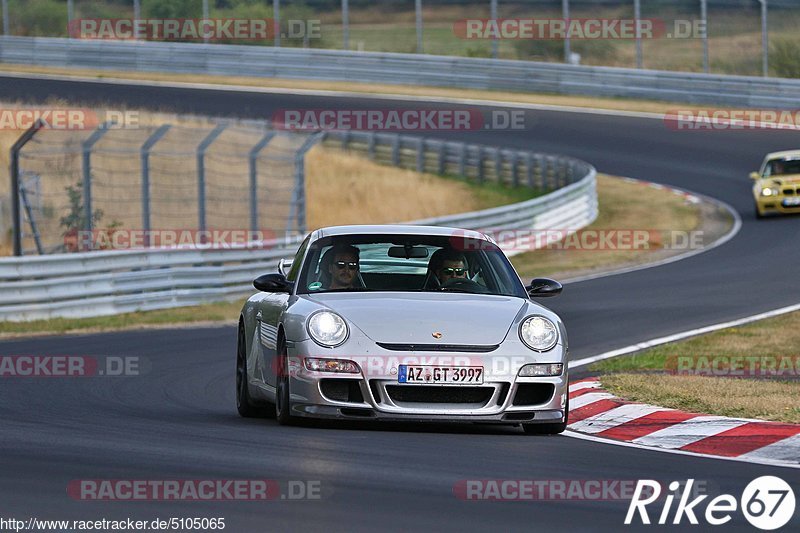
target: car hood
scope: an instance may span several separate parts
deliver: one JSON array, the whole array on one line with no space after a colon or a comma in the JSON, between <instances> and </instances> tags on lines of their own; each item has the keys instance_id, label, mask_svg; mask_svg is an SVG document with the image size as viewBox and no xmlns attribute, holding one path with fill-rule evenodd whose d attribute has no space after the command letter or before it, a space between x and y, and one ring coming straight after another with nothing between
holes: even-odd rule
<instances>
[{"instance_id":1,"label":"car hood","mask_svg":"<svg viewBox=\"0 0 800 533\"><path fill-rule=\"evenodd\" d=\"M338 313L375 342L403 344L496 345L503 341L516 318L527 305L528 301L517 297L455 293L386 293L376 294L354 293L328 293L314 295L309 299ZM441 338L435 338L433 333L441 333Z\"/></svg>"},{"instance_id":2,"label":"car hood","mask_svg":"<svg viewBox=\"0 0 800 533\"><path fill-rule=\"evenodd\" d=\"M779 186L785 184L791 184L795 185L800 184L800 174L788 174L790 175L771 176L769 180Z\"/></svg>"}]
</instances>

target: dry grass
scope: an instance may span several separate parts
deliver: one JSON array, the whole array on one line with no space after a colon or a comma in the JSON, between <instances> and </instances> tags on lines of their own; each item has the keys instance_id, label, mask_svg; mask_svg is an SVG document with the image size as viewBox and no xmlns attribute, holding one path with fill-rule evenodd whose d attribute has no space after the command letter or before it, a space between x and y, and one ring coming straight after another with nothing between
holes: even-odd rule
<instances>
[{"instance_id":1,"label":"dry grass","mask_svg":"<svg viewBox=\"0 0 800 533\"><path fill-rule=\"evenodd\" d=\"M698 227L701 221L698 204L690 204L683 198L666 189L654 189L641 183L633 183L605 175L598 175L597 187L600 210L598 219L585 230L659 230L653 235L660 235L662 230L690 231ZM594 250L570 248L537 250L512 257L512 262L522 277L543 276L566 278L627 265L652 261L662 248L663 242L647 242L651 249L617 250Z\"/></svg>"},{"instance_id":2,"label":"dry grass","mask_svg":"<svg viewBox=\"0 0 800 533\"><path fill-rule=\"evenodd\" d=\"M781 422L800 423L800 392L797 382L775 382L714 377L641 374L617 374L601 376L604 387L622 398L698 413L735 417L754 418Z\"/></svg>"},{"instance_id":3,"label":"dry grass","mask_svg":"<svg viewBox=\"0 0 800 533\"><path fill-rule=\"evenodd\" d=\"M487 203L485 199L475 194L474 188L466 183L375 163L361 157L318 146L308 153L306 165L307 172L308 228L342 224L391 223L482 209L502 204L495 201Z\"/></svg>"}]
</instances>

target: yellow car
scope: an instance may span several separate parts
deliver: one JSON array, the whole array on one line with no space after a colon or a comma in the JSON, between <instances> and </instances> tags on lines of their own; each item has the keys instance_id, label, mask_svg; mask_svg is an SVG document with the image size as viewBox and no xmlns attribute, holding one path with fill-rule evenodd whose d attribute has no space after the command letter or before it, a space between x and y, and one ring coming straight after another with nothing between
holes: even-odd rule
<instances>
[{"instance_id":1,"label":"yellow car","mask_svg":"<svg viewBox=\"0 0 800 533\"><path fill-rule=\"evenodd\" d=\"M751 172L750 176L754 181L753 192L756 205L756 217L761 218L768 214L779 213L783 214L800 213L800 150L792 150L771 153L766 156L759 172Z\"/></svg>"}]
</instances>

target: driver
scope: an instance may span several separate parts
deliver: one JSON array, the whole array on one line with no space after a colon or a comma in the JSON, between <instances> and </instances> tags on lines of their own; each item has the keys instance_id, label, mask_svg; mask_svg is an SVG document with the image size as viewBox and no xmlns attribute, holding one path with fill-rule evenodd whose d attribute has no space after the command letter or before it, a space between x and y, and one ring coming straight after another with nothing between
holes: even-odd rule
<instances>
[{"instance_id":1,"label":"driver","mask_svg":"<svg viewBox=\"0 0 800 533\"><path fill-rule=\"evenodd\" d=\"M328 251L323 259L323 268L327 269L329 282L325 288L330 289L342 289L355 288L358 283L359 259L360 251L357 247L349 245L336 245Z\"/></svg>"},{"instance_id":2,"label":"driver","mask_svg":"<svg viewBox=\"0 0 800 533\"><path fill-rule=\"evenodd\" d=\"M444 249L440 249L433 254L429 263L429 269L437 279L442 287L447 282L453 279L467 279L467 262L464 254L453 250Z\"/></svg>"}]
</instances>

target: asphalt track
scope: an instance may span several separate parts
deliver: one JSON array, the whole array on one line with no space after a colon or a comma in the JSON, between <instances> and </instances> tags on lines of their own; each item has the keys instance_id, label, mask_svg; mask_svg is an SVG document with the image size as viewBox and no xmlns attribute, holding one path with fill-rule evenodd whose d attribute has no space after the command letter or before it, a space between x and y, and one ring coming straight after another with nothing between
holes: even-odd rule
<instances>
[{"instance_id":1,"label":"asphalt track","mask_svg":"<svg viewBox=\"0 0 800 533\"><path fill-rule=\"evenodd\" d=\"M789 482L800 496L800 471L619 447L563 437L529 438L516 429L479 426L412 426L280 427L272 420L240 420L233 405L234 328L222 327L57 337L1 342L0 354L49 354L137 356L147 358L151 371L137 378L6 379L0 388L0 516L73 519L139 517L144 519L197 516L226 517L228 531L412 529L471 530L545 528L560 531L616 531L654 528L623 526L627 501L492 502L459 500L453 486L465 479L630 480L649 478L667 481L693 478L705 481L712 496L728 492L738 497L749 481L763 475L777 475ZM660 120L530 109L524 131L430 134L490 144L574 155L595 165L600 171L674 185L726 201L743 215L741 232L725 245L685 260L645 270L567 285L562 297L545 302L561 315L569 329L572 358L579 358L653 338L797 303L800 298L796 276L800 256L798 216L755 221L747 172L757 167L766 151L798 147L797 131L671 131ZM0 76L0 99L39 102L53 96L85 104L105 103L222 116L269 118L278 109L331 108L365 109L442 106L365 98L338 98L18 79ZM84 479L234 479L320 480L321 500L258 502L80 502L65 495L69 480ZM725 529L753 530L738 512ZM800 526L800 512L786 528ZM650 514L656 520L660 506Z\"/></svg>"}]
</instances>

